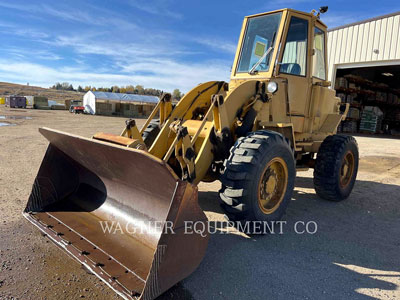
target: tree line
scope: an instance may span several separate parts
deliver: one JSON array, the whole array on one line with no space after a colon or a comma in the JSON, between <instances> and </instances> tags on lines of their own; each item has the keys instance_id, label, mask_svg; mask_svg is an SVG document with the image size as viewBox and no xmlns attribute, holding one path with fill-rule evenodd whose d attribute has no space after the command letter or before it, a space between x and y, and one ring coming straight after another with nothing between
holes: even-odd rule
<instances>
[{"instance_id":1,"label":"tree line","mask_svg":"<svg viewBox=\"0 0 400 300\"><path fill-rule=\"evenodd\" d=\"M145 88L141 85L137 85L135 86L131 85L123 86L101 87L95 88L97 87L87 86L83 87L79 85L78 88L74 89L73 85L67 82L60 83L58 82L49 88L59 90L61 90L82 92L95 91L132 94L145 95L159 96L164 92L160 90L152 88ZM180 100L184 95L179 89L175 89L172 93L172 98L176 100Z\"/></svg>"}]
</instances>

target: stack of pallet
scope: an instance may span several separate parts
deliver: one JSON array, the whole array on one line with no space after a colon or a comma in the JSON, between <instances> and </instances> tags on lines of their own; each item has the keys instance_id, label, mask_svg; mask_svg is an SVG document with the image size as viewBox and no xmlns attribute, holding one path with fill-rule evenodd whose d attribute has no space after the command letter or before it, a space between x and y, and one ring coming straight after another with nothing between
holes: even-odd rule
<instances>
[{"instance_id":1,"label":"stack of pallet","mask_svg":"<svg viewBox=\"0 0 400 300\"><path fill-rule=\"evenodd\" d=\"M338 77L337 79L336 77L335 85L335 89L346 88L348 88L348 82L346 78L342 77Z\"/></svg>"},{"instance_id":2,"label":"stack of pallet","mask_svg":"<svg viewBox=\"0 0 400 300\"><path fill-rule=\"evenodd\" d=\"M336 96L340 98L342 103L346 103L346 94L342 93L337 93Z\"/></svg>"},{"instance_id":3,"label":"stack of pallet","mask_svg":"<svg viewBox=\"0 0 400 300\"><path fill-rule=\"evenodd\" d=\"M387 102L390 104L394 104L399 105L400 103L400 99L397 95L392 93L388 93Z\"/></svg>"},{"instance_id":4,"label":"stack of pallet","mask_svg":"<svg viewBox=\"0 0 400 300\"><path fill-rule=\"evenodd\" d=\"M48 104L51 109L54 110L65 110L65 105L63 104L61 104L56 101L52 100L48 100Z\"/></svg>"},{"instance_id":5,"label":"stack of pallet","mask_svg":"<svg viewBox=\"0 0 400 300\"><path fill-rule=\"evenodd\" d=\"M112 104L110 103L106 103L96 102L96 114L107 115L112 115Z\"/></svg>"},{"instance_id":6,"label":"stack of pallet","mask_svg":"<svg viewBox=\"0 0 400 300\"><path fill-rule=\"evenodd\" d=\"M341 131L341 132L348 133L356 133L357 131L357 122L355 121L344 121L346 122L342 122Z\"/></svg>"},{"instance_id":7,"label":"stack of pallet","mask_svg":"<svg viewBox=\"0 0 400 300\"><path fill-rule=\"evenodd\" d=\"M137 117L138 115L138 110L137 105L133 104L123 103L121 105L121 112L124 117Z\"/></svg>"},{"instance_id":8,"label":"stack of pallet","mask_svg":"<svg viewBox=\"0 0 400 300\"><path fill-rule=\"evenodd\" d=\"M148 116L150 115L154 108L154 105L143 105L143 115L147 117Z\"/></svg>"},{"instance_id":9,"label":"stack of pallet","mask_svg":"<svg viewBox=\"0 0 400 300\"><path fill-rule=\"evenodd\" d=\"M358 128L358 121L360 118L360 110L357 108L351 107L348 112L346 120L342 121L338 130L338 132L351 133L356 133Z\"/></svg>"},{"instance_id":10,"label":"stack of pallet","mask_svg":"<svg viewBox=\"0 0 400 300\"><path fill-rule=\"evenodd\" d=\"M349 110L347 117L353 119L359 120L360 118L360 110L357 108L351 107Z\"/></svg>"},{"instance_id":11,"label":"stack of pallet","mask_svg":"<svg viewBox=\"0 0 400 300\"><path fill-rule=\"evenodd\" d=\"M346 103L356 103L355 99L357 98L357 94L355 93L350 93L352 94L348 94L346 98Z\"/></svg>"},{"instance_id":12,"label":"stack of pallet","mask_svg":"<svg viewBox=\"0 0 400 300\"><path fill-rule=\"evenodd\" d=\"M385 92L377 91L376 94L376 98L375 100L379 102L387 102L388 94Z\"/></svg>"},{"instance_id":13,"label":"stack of pallet","mask_svg":"<svg viewBox=\"0 0 400 300\"><path fill-rule=\"evenodd\" d=\"M50 107L48 103L48 99L47 97L39 96L34 96L32 101L33 105L33 108L38 109L50 109Z\"/></svg>"},{"instance_id":14,"label":"stack of pallet","mask_svg":"<svg viewBox=\"0 0 400 300\"><path fill-rule=\"evenodd\" d=\"M371 133L375 133L380 130L381 130L382 118L383 114L381 110L378 107L366 106L363 111L361 118L360 127L360 132Z\"/></svg>"}]
</instances>

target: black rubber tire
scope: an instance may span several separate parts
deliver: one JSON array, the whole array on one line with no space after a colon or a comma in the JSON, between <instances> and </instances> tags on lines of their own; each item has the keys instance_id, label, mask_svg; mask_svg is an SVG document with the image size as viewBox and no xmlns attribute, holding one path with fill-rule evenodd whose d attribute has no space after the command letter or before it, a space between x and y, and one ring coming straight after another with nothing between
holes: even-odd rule
<instances>
[{"instance_id":1,"label":"black rubber tire","mask_svg":"<svg viewBox=\"0 0 400 300\"><path fill-rule=\"evenodd\" d=\"M158 134L160 131L160 120L158 119L154 120L152 120L144 131L142 135L143 140L147 148L151 148L150 147L156 138Z\"/></svg>"},{"instance_id":2,"label":"black rubber tire","mask_svg":"<svg viewBox=\"0 0 400 300\"><path fill-rule=\"evenodd\" d=\"M358 170L359 158L358 146L354 137L342 135L333 135L325 138L318 151L314 171L314 187L317 194L324 199L334 201L341 201L348 198L354 186ZM340 175L341 169L345 156L348 151L352 152L354 159L354 170L351 178L348 184L344 187L341 186L340 181Z\"/></svg>"},{"instance_id":3,"label":"black rubber tire","mask_svg":"<svg viewBox=\"0 0 400 300\"><path fill-rule=\"evenodd\" d=\"M268 222L280 220L284 214L289 203L293 192L296 173L294 155L286 139L280 134L276 132L264 130L248 133L245 137L239 138L230 150L230 156L224 163L225 169L221 179L222 187L220 191L221 206L230 220L235 221L259 221ZM288 172L288 179L285 193L282 201L280 205L275 211L270 214L265 214L260 208L258 202L258 185L260 178L263 174L265 167L272 159L280 156L286 164Z\"/></svg>"}]
</instances>

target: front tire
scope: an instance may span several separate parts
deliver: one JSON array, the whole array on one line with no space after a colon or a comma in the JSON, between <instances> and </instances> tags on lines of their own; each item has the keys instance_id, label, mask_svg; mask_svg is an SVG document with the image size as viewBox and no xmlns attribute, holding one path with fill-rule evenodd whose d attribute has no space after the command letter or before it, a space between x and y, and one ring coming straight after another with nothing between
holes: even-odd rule
<instances>
[{"instance_id":1,"label":"front tire","mask_svg":"<svg viewBox=\"0 0 400 300\"><path fill-rule=\"evenodd\" d=\"M142 138L147 148L149 149L158 135L158 134L160 131L160 120L158 119L154 120L152 120L144 131L142 135Z\"/></svg>"},{"instance_id":2,"label":"front tire","mask_svg":"<svg viewBox=\"0 0 400 300\"><path fill-rule=\"evenodd\" d=\"M333 135L325 138L319 149L314 170L314 185L316 193L322 198L332 201L341 201L348 198L354 186L358 170L359 158L358 146L354 137L341 135Z\"/></svg>"},{"instance_id":3,"label":"front tire","mask_svg":"<svg viewBox=\"0 0 400 300\"><path fill-rule=\"evenodd\" d=\"M221 206L230 220L237 221L257 221L270 222L280 220L284 214L289 203L293 192L296 173L293 152L285 138L280 134L275 132L264 130L261 130L251 133L244 137L239 138L231 149L229 158L225 162L225 168L224 173L221 177L222 187L220 191Z\"/></svg>"}]
</instances>

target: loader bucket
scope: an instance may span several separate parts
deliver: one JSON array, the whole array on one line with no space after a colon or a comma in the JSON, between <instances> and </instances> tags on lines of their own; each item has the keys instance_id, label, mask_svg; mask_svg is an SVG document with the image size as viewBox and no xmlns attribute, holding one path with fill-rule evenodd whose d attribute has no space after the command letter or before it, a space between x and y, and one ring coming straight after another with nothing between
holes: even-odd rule
<instances>
[{"instance_id":1,"label":"loader bucket","mask_svg":"<svg viewBox=\"0 0 400 300\"><path fill-rule=\"evenodd\" d=\"M177 178L173 171L162 161L146 152L91 139L84 138L53 130L43 128L39 130L50 142L32 189L24 216L53 241L125 299L153 299L193 272L197 267L205 254L209 236L192 232L185 233L185 221L191 222L206 221L206 216L197 204L197 187Z\"/></svg>"}]
</instances>

